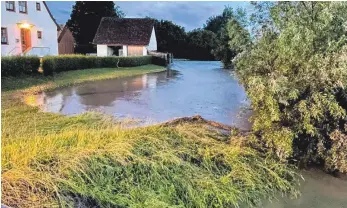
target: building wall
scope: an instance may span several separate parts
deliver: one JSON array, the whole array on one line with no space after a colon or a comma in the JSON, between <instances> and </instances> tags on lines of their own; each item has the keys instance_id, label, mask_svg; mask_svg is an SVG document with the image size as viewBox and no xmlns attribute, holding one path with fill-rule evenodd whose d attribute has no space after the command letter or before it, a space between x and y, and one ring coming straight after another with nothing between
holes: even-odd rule
<instances>
[{"instance_id":1,"label":"building wall","mask_svg":"<svg viewBox=\"0 0 347 208\"><path fill-rule=\"evenodd\" d=\"M61 38L59 42L58 43L58 50L59 54L73 54L74 52L74 39L72 34L70 30L66 28L63 29L66 31L62 31L65 33L63 33Z\"/></svg>"},{"instance_id":2,"label":"building wall","mask_svg":"<svg viewBox=\"0 0 347 208\"><path fill-rule=\"evenodd\" d=\"M97 55L98 57L111 56L113 55L113 49L109 47L106 45L97 45Z\"/></svg>"},{"instance_id":3,"label":"building wall","mask_svg":"<svg viewBox=\"0 0 347 208\"><path fill-rule=\"evenodd\" d=\"M141 55L146 56L148 54L147 51L147 49L144 45L143 47L143 54Z\"/></svg>"},{"instance_id":4,"label":"building wall","mask_svg":"<svg viewBox=\"0 0 347 208\"><path fill-rule=\"evenodd\" d=\"M128 47L129 46L123 45L123 46L123 56L128 56L128 49L127 51Z\"/></svg>"},{"instance_id":5,"label":"building wall","mask_svg":"<svg viewBox=\"0 0 347 208\"><path fill-rule=\"evenodd\" d=\"M143 50L144 46L128 46L128 56L142 56L143 54Z\"/></svg>"},{"instance_id":6,"label":"building wall","mask_svg":"<svg viewBox=\"0 0 347 208\"><path fill-rule=\"evenodd\" d=\"M147 47L148 50L151 51L157 51L157 43L155 31L154 27L153 27L150 39L149 45Z\"/></svg>"},{"instance_id":7,"label":"building wall","mask_svg":"<svg viewBox=\"0 0 347 208\"><path fill-rule=\"evenodd\" d=\"M45 50L45 54L47 52L51 55L58 55L57 27L55 23L50 16L47 10L42 1L38 1L41 5L41 11L36 11L36 1L27 1L27 14L19 13L19 8L18 1L15 1L15 12L6 10L5 1L1 1L1 27L7 28L8 43L7 45L3 44L1 46L1 55L16 55L22 53L21 46L20 28L18 23L23 23L25 22L32 25L30 29L31 33L31 47L48 47L49 49ZM37 39L37 31L42 31L42 39Z\"/></svg>"}]
</instances>

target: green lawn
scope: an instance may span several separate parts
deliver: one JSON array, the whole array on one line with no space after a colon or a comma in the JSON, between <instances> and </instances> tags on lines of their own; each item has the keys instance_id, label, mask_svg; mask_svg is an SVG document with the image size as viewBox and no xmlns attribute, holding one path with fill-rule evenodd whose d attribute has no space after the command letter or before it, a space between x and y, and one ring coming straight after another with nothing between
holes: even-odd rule
<instances>
[{"instance_id":1,"label":"green lawn","mask_svg":"<svg viewBox=\"0 0 347 208\"><path fill-rule=\"evenodd\" d=\"M162 71L167 69L163 67L155 65L143 65L145 66L133 67L109 68L104 68L90 69L70 71L58 73L53 76L44 76L40 74L35 76L25 76L13 78L2 78L2 82L1 86L3 91L8 91L22 89L38 91L44 90L48 90L69 85L76 84L87 81L92 81L106 79L121 77L138 75L153 72L157 72Z\"/></svg>"},{"instance_id":2,"label":"green lawn","mask_svg":"<svg viewBox=\"0 0 347 208\"><path fill-rule=\"evenodd\" d=\"M200 124L183 124L173 127L154 126L131 129L122 128L123 123L108 116L90 112L76 116L65 116L58 114L41 112L37 107L26 106L23 102L23 94L33 93L43 89L49 89L93 80L140 74L163 70L155 65L141 67L114 69L92 69L66 72L56 75L54 79L41 77L11 78L2 82L3 89L8 91L2 94L2 150L1 154L2 166L2 203L14 207L46 207L79 205L89 207L231 207L241 205L252 206L264 198L270 198L279 192L296 194L295 184L296 173L288 166L258 152L247 145L245 138L225 136Z\"/></svg>"}]
</instances>

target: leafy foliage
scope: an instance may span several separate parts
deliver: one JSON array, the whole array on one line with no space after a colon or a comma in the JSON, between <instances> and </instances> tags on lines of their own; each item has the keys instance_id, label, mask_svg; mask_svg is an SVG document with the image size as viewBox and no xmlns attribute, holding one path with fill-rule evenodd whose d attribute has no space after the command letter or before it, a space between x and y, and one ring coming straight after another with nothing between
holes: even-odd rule
<instances>
[{"instance_id":1,"label":"leafy foliage","mask_svg":"<svg viewBox=\"0 0 347 208\"><path fill-rule=\"evenodd\" d=\"M347 7L345 3L331 2L280 2L271 6L270 11L265 13L270 15L270 20L266 21L263 15L260 22L272 23L258 28L259 36L249 50L243 52L236 60L237 71L242 82L245 86L254 112L252 119L254 123L253 129L259 133L266 148L281 149L284 144L286 154L280 154L281 159L293 156L307 162L321 163L334 169L346 172L345 165L346 161L345 156L338 156L338 146L345 137L335 135L344 134L343 128L346 121L346 106L342 104L342 95L338 96L347 85L347 42L346 35ZM331 154L339 158L339 162L332 159Z\"/></svg>"},{"instance_id":2,"label":"leafy foliage","mask_svg":"<svg viewBox=\"0 0 347 208\"><path fill-rule=\"evenodd\" d=\"M215 59L212 53L212 50L216 42L216 36L213 32L201 29L195 29L187 34L187 42L189 54L187 54L187 58L195 60L215 60Z\"/></svg>"},{"instance_id":3,"label":"leafy foliage","mask_svg":"<svg viewBox=\"0 0 347 208\"><path fill-rule=\"evenodd\" d=\"M3 77L8 76L17 76L25 74L29 75L38 73L38 72L40 65L40 58L36 56L4 56L2 57L1 58L1 74Z\"/></svg>"},{"instance_id":4,"label":"leafy foliage","mask_svg":"<svg viewBox=\"0 0 347 208\"><path fill-rule=\"evenodd\" d=\"M204 29L207 30L214 32L216 35L216 40L214 45L213 46L212 53L217 60L221 60L224 66L224 68L230 68L231 66L231 61L236 54L234 50L230 47L228 43L229 41L229 36L226 29L226 24L227 26L228 21L234 18L234 12L232 8L230 7L225 7L221 15L213 16L209 18L204 26Z\"/></svg>"},{"instance_id":5,"label":"leafy foliage","mask_svg":"<svg viewBox=\"0 0 347 208\"><path fill-rule=\"evenodd\" d=\"M185 49L186 49L187 34L186 33L183 27L177 25L170 21L164 20L155 20L155 29L157 41L158 51L163 52L169 52L174 54L176 58L181 58L186 57L187 53Z\"/></svg>"},{"instance_id":6,"label":"leafy foliage","mask_svg":"<svg viewBox=\"0 0 347 208\"><path fill-rule=\"evenodd\" d=\"M45 75L50 75L56 72L75 70L92 68L121 67L131 67L145 65L152 63L152 56L142 56L120 57L99 57L79 55L64 55L62 56L47 56L43 58L42 63L43 70ZM163 63L157 61L156 58L157 63Z\"/></svg>"},{"instance_id":7,"label":"leafy foliage","mask_svg":"<svg viewBox=\"0 0 347 208\"><path fill-rule=\"evenodd\" d=\"M168 52L173 53L176 58L185 58L195 60L221 60L223 63L225 68L230 68L231 66L232 59L241 51L242 45L247 45L250 41L250 37L247 30L243 27L245 23L245 11L238 9L235 13L231 7L226 7L221 15L210 17L207 21L203 28L195 29L186 33L184 28L170 21L164 20L155 20L155 29L158 47L158 51L163 52ZM233 49L234 46L237 49Z\"/></svg>"},{"instance_id":8,"label":"leafy foliage","mask_svg":"<svg viewBox=\"0 0 347 208\"><path fill-rule=\"evenodd\" d=\"M184 28L175 24L170 21L162 20L161 21L155 20L155 28L157 40L158 47L158 51L163 52L168 52L173 53L175 57L180 58L186 58L196 60L214 60L215 58L211 52L216 43L216 35L212 32L206 30L198 29L192 31L187 33L185 32Z\"/></svg>"},{"instance_id":9,"label":"leafy foliage","mask_svg":"<svg viewBox=\"0 0 347 208\"><path fill-rule=\"evenodd\" d=\"M344 130L336 130L332 133L330 134L330 138L332 141L331 147L328 151L328 156L326 160L326 165L328 170L334 171L338 170L345 173L347 172L347 131L347 127L346 125Z\"/></svg>"},{"instance_id":10,"label":"leafy foliage","mask_svg":"<svg viewBox=\"0 0 347 208\"><path fill-rule=\"evenodd\" d=\"M213 16L209 18L204 26L204 29L207 30L217 33L225 26L230 19L234 17L234 12L232 8L228 6L226 6L223 11L221 15Z\"/></svg>"},{"instance_id":11,"label":"leafy foliage","mask_svg":"<svg viewBox=\"0 0 347 208\"><path fill-rule=\"evenodd\" d=\"M232 60L236 55L242 51L244 46L250 42L250 37L248 32L245 28L246 20L245 15L245 11L239 9L235 12L231 7L225 7L222 14L217 16L210 17L207 22L204 28L206 30L210 30L216 34L216 40L212 50L213 54L217 60L221 60L225 68L232 68Z\"/></svg>"}]
</instances>

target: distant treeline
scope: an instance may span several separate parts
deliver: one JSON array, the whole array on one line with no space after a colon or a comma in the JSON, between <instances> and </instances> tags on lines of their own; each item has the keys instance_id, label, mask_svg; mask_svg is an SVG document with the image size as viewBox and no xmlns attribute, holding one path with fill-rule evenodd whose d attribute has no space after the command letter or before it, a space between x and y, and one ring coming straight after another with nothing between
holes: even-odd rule
<instances>
[{"instance_id":1,"label":"distant treeline","mask_svg":"<svg viewBox=\"0 0 347 208\"><path fill-rule=\"evenodd\" d=\"M206 22L203 28L195 29L187 33L184 28L170 21L164 20L155 20L155 27L158 46L158 51L165 52L172 52L176 58L185 58L195 60L221 60L226 68L231 67L231 61L237 52L229 47L229 37L227 27L231 24L237 24L245 33L249 33L241 26L240 19L246 14L241 10L237 10L236 14L230 7L225 7L223 13L219 15L210 17Z\"/></svg>"},{"instance_id":2,"label":"distant treeline","mask_svg":"<svg viewBox=\"0 0 347 208\"><path fill-rule=\"evenodd\" d=\"M158 46L158 51L163 52L168 52L173 53L175 58L183 58L195 60L221 60L226 68L231 68L231 60L235 57L237 50L230 46L230 31L235 31L239 34L245 33L244 39L246 40L250 37L242 25L242 16L244 16L244 12L240 10L233 11L231 7L225 7L224 11L219 15L211 17L207 20L205 25L201 28L188 32L182 27L166 20L155 20L155 27ZM81 54L92 53L96 53L96 46L92 44L93 39L102 17L113 17L124 18L125 14L111 1L77 1L74 6L67 24L73 35L76 41L75 52Z\"/></svg>"}]
</instances>

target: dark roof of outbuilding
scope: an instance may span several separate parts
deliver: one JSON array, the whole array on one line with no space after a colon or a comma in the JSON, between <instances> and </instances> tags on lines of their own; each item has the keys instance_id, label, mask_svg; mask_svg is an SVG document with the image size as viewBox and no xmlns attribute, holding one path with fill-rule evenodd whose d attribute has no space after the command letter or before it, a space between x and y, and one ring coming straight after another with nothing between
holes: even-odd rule
<instances>
[{"instance_id":1,"label":"dark roof of outbuilding","mask_svg":"<svg viewBox=\"0 0 347 208\"><path fill-rule=\"evenodd\" d=\"M61 24L59 24L59 25L61 29L61 30L58 31L58 43L60 43L60 42L63 37L67 32L70 34L67 34L72 36L73 43L74 42L75 44L75 40L72 34L67 25Z\"/></svg>"},{"instance_id":2,"label":"dark roof of outbuilding","mask_svg":"<svg viewBox=\"0 0 347 208\"><path fill-rule=\"evenodd\" d=\"M148 18L125 18L107 17L103 17L101 20L93 41L94 44L122 45L148 45L149 43L153 27L154 27L154 21Z\"/></svg>"}]
</instances>

